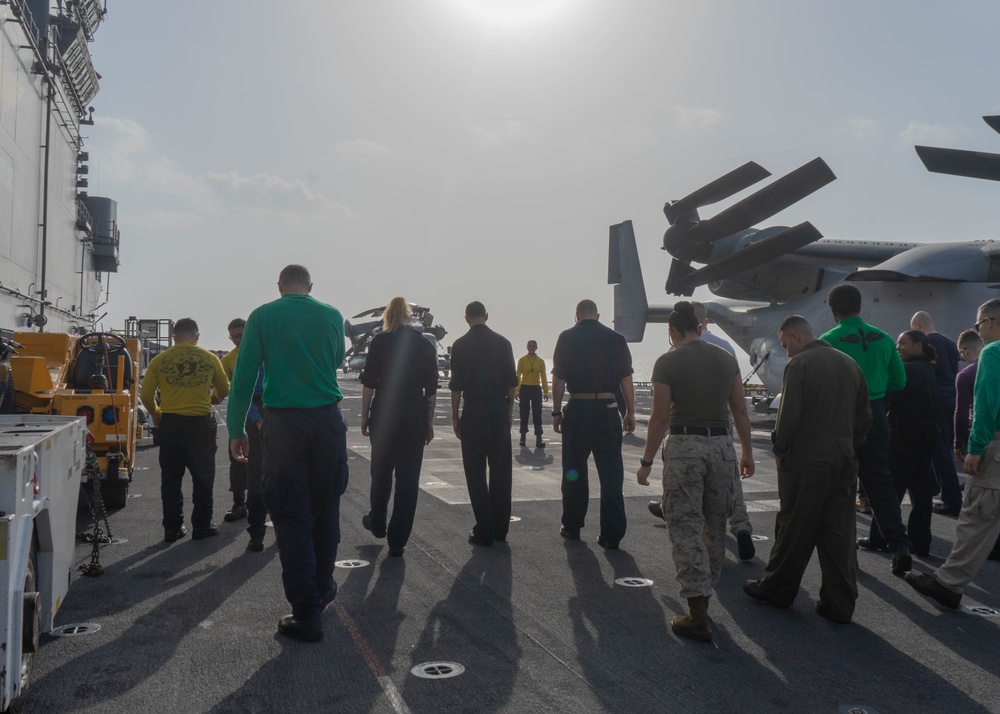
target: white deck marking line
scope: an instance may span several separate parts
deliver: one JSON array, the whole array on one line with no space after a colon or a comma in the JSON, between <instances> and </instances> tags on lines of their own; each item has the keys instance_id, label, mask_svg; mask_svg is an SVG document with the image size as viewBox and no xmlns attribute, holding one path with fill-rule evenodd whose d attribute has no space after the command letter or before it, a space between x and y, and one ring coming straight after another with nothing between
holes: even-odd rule
<instances>
[{"instance_id":1,"label":"white deck marking line","mask_svg":"<svg viewBox=\"0 0 1000 714\"><path fill-rule=\"evenodd\" d=\"M386 674L377 657L346 610L339 603L333 602L334 608L343 623L348 630L359 652L389 700L397 714L411 714L411 710L405 702L392 681Z\"/></svg>"}]
</instances>

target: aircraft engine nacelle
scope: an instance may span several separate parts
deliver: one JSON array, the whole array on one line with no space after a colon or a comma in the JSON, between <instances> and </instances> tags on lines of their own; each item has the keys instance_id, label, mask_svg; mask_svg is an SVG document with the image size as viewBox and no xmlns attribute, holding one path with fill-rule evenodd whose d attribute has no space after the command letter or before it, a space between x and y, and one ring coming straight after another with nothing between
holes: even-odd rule
<instances>
[{"instance_id":1,"label":"aircraft engine nacelle","mask_svg":"<svg viewBox=\"0 0 1000 714\"><path fill-rule=\"evenodd\" d=\"M756 368L757 379L765 386L771 395L777 395L781 390L783 373L789 359L785 350L780 344L777 335L769 335L754 339L748 352L752 366Z\"/></svg>"},{"instance_id":2,"label":"aircraft engine nacelle","mask_svg":"<svg viewBox=\"0 0 1000 714\"><path fill-rule=\"evenodd\" d=\"M711 292L721 297L747 301L780 303L789 302L826 289L846 277L847 271L825 269L786 261L777 261L773 264L764 266L756 272L742 275L709 284Z\"/></svg>"},{"instance_id":3,"label":"aircraft engine nacelle","mask_svg":"<svg viewBox=\"0 0 1000 714\"><path fill-rule=\"evenodd\" d=\"M821 290L844 278L848 272L834 271L803 261L792 256L784 256L767 262L751 270L744 270L737 265L729 277L708 284L709 289L718 296L733 299L759 302L782 303L798 299ZM760 230L749 229L730 237L717 241L711 260L716 261L737 258L740 252L787 230L786 226L776 226Z\"/></svg>"}]
</instances>

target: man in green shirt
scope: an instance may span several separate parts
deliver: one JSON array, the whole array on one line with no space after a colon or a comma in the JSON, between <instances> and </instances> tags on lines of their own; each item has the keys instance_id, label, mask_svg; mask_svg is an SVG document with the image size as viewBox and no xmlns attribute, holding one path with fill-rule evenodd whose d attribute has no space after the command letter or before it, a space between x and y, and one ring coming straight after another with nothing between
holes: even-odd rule
<instances>
[{"instance_id":1,"label":"man in green shirt","mask_svg":"<svg viewBox=\"0 0 1000 714\"><path fill-rule=\"evenodd\" d=\"M318 641L323 635L321 612L335 597L337 589L333 574L340 537L339 504L348 482L346 424L337 404L342 400L336 373L345 355L344 319L338 310L309 296L313 283L306 267L289 264L280 273L278 287L281 298L253 310L246 323L235 370L227 416L231 454L238 460L247 461L248 447L245 423L260 366L264 366L263 403L266 409L261 436L263 451L263 494L273 525L282 567L283 590L294 611L278 623L279 634L306 641Z\"/></svg>"},{"instance_id":2,"label":"man in green shirt","mask_svg":"<svg viewBox=\"0 0 1000 714\"><path fill-rule=\"evenodd\" d=\"M932 598L945 607L957 610L961 600L963 587L977 574L1000 535L1000 423L1000 298L986 301L979 309L975 327L986 344L979 357L974 390L972 427L963 468L967 477L962 507L958 517L952 550L944 564L933 574L910 572L905 580L919 592Z\"/></svg>"},{"instance_id":3,"label":"man in green shirt","mask_svg":"<svg viewBox=\"0 0 1000 714\"><path fill-rule=\"evenodd\" d=\"M861 293L853 284L841 283L830 290L827 301L838 325L820 337L831 346L853 358L861 369L867 385L872 415L872 424L865 442L859 449L858 477L868 498L875 519L893 555L891 569L894 574L900 576L911 570L912 564L909 541L901 517L900 501L895 491L888 464L889 430L885 401L885 393L901 390L906 382L904 365L896 350L894 339L887 333L864 322L860 316L862 301ZM858 540L860 547L868 547L868 538Z\"/></svg>"}]
</instances>

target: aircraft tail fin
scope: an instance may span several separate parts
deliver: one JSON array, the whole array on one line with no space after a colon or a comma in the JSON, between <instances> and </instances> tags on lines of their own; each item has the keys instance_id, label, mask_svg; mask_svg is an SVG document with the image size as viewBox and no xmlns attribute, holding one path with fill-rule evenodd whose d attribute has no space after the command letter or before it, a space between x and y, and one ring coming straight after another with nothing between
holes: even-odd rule
<instances>
[{"instance_id":1,"label":"aircraft tail fin","mask_svg":"<svg viewBox=\"0 0 1000 714\"><path fill-rule=\"evenodd\" d=\"M608 283L614 285L614 329L626 337L627 342L641 342L643 338L649 307L636 245L632 222L627 221L610 227L609 240Z\"/></svg>"}]
</instances>

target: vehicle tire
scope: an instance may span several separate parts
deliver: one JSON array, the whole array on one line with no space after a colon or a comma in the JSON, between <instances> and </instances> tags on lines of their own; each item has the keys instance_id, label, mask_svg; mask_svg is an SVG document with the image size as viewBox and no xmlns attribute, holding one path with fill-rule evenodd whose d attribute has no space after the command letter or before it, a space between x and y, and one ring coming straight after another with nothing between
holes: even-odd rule
<instances>
[{"instance_id":1,"label":"vehicle tire","mask_svg":"<svg viewBox=\"0 0 1000 714\"><path fill-rule=\"evenodd\" d=\"M123 508L126 506L129 487L129 482L125 479L117 479L113 481L102 481L101 484L103 500L106 508L111 509Z\"/></svg>"},{"instance_id":2,"label":"vehicle tire","mask_svg":"<svg viewBox=\"0 0 1000 714\"><path fill-rule=\"evenodd\" d=\"M10 702L7 712L15 714L21 713L29 693L30 683L34 654L38 644L37 639L40 632L40 607L39 596L36 590L37 585L36 572L36 560L37 542L33 535L25 575L23 591L26 595L22 609L22 635L20 679L20 686L18 695ZM28 634L33 632L33 637Z\"/></svg>"}]
</instances>

